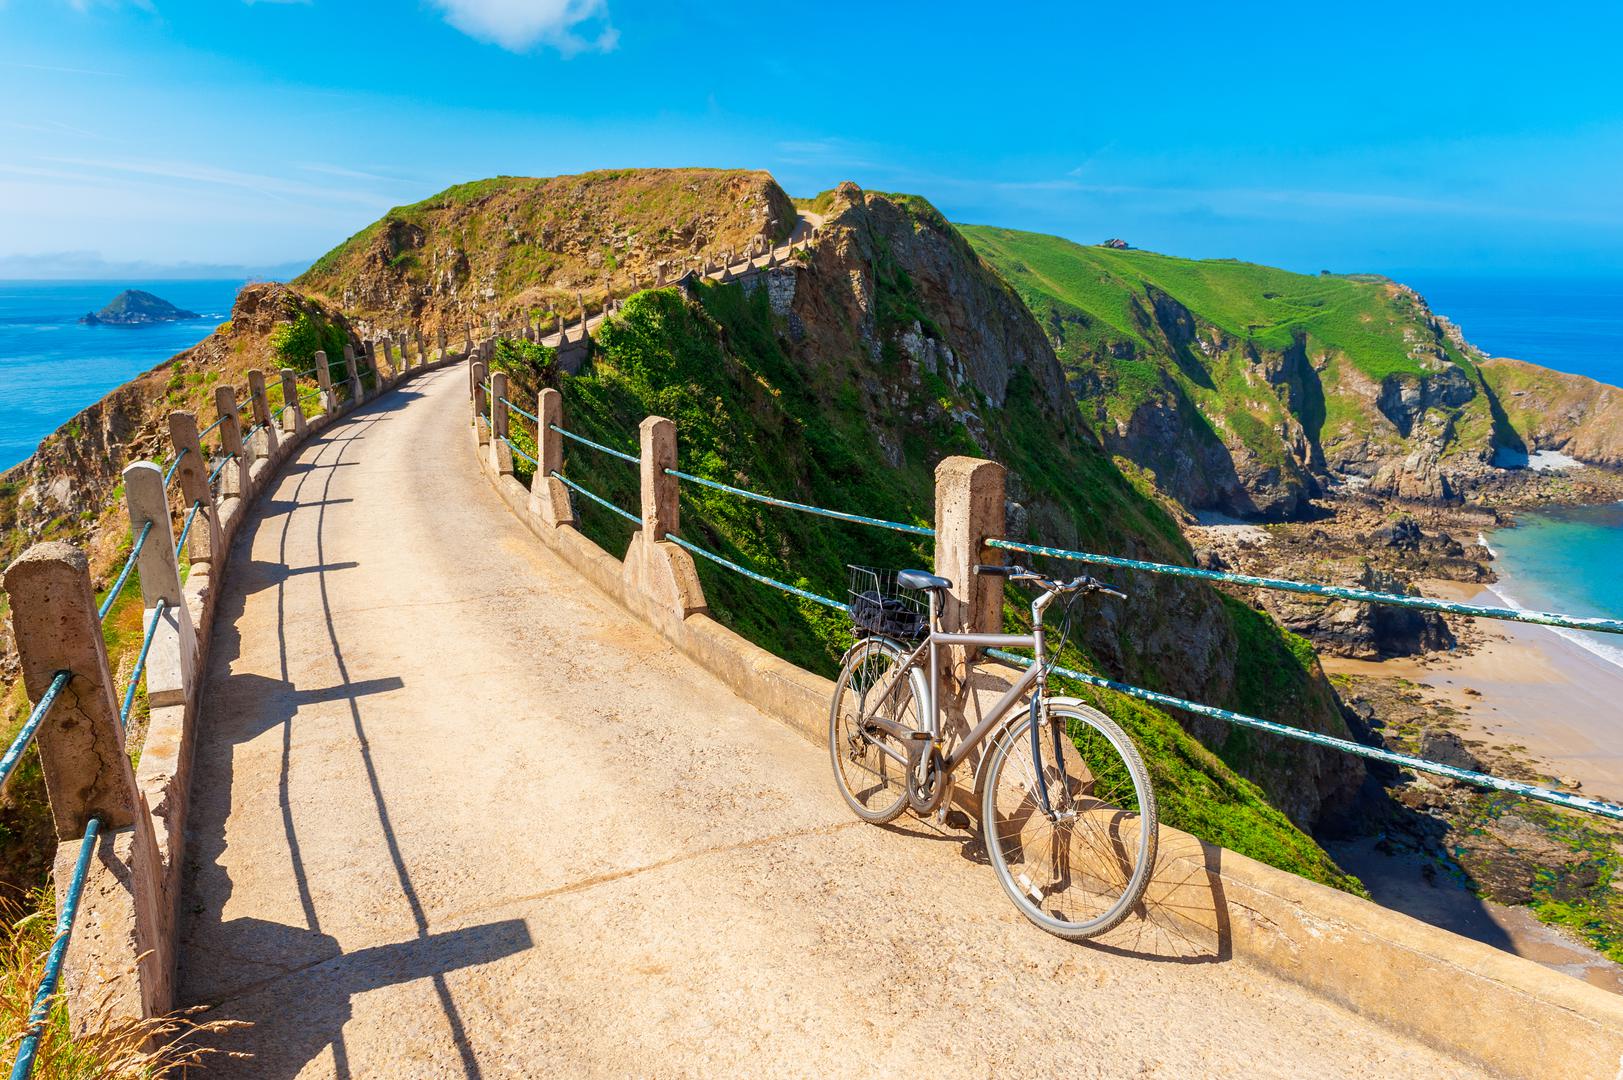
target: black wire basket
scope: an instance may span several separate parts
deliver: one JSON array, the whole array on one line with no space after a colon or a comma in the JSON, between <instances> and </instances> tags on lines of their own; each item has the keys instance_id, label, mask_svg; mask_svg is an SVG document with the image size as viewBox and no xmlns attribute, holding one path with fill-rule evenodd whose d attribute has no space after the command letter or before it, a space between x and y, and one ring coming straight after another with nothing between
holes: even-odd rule
<instances>
[{"instance_id":1,"label":"black wire basket","mask_svg":"<svg viewBox=\"0 0 1623 1080\"><path fill-rule=\"evenodd\" d=\"M929 602L923 591L898 586L895 570L849 565L849 607L856 637L879 636L902 641L918 641L928 633Z\"/></svg>"}]
</instances>

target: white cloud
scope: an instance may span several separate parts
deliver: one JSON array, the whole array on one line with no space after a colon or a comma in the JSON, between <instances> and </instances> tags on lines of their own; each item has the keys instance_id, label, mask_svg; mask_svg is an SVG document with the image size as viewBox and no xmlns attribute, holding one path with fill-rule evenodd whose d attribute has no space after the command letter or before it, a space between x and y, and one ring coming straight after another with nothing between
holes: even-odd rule
<instances>
[{"instance_id":1,"label":"white cloud","mask_svg":"<svg viewBox=\"0 0 1623 1080\"><path fill-rule=\"evenodd\" d=\"M619 32L609 23L607 0L432 0L452 26L478 40L492 43L513 52L524 52L539 43L548 43L566 56L589 50L608 52L615 49Z\"/></svg>"}]
</instances>

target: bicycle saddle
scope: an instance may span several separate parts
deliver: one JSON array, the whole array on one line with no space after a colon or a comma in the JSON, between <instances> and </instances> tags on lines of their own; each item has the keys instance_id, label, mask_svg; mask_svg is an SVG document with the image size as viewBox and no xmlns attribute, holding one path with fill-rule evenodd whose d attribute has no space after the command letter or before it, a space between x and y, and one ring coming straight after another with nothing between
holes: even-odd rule
<instances>
[{"instance_id":1,"label":"bicycle saddle","mask_svg":"<svg viewBox=\"0 0 1623 1080\"><path fill-rule=\"evenodd\" d=\"M903 570L897 572L896 582L899 587L923 590L940 589L944 590L952 588L952 584L950 580L918 570Z\"/></svg>"}]
</instances>

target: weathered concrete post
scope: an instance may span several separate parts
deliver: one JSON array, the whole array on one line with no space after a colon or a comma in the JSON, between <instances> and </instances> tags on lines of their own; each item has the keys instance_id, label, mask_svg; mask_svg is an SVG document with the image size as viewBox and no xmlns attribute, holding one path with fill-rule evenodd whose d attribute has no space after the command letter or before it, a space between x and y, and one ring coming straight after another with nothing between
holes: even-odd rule
<instances>
[{"instance_id":1,"label":"weathered concrete post","mask_svg":"<svg viewBox=\"0 0 1623 1080\"><path fill-rule=\"evenodd\" d=\"M37 743L58 841L54 872L60 908L89 821L100 819L103 830L92 859L67 957L64 988L75 1033L81 1034L95 1022L146 1018L171 1009L173 960L162 927L158 884L161 871L148 814L137 789L118 718L117 693L110 670L85 554L65 543L49 542L30 547L4 574L23 681L30 700L37 703L60 670L73 676L39 729Z\"/></svg>"},{"instance_id":2,"label":"weathered concrete post","mask_svg":"<svg viewBox=\"0 0 1623 1080\"><path fill-rule=\"evenodd\" d=\"M577 292L577 302L580 314L580 320L584 336L585 325L587 318L587 311L582 292Z\"/></svg>"},{"instance_id":3,"label":"weathered concrete post","mask_svg":"<svg viewBox=\"0 0 1623 1080\"><path fill-rule=\"evenodd\" d=\"M640 426L641 527L633 537L623 563L622 582L627 603L672 636L680 632L682 621L689 615L705 610L707 606L690 553L664 538L680 531L677 479L665 473L677 463L675 423L663 417L647 417Z\"/></svg>"},{"instance_id":4,"label":"weathered concrete post","mask_svg":"<svg viewBox=\"0 0 1623 1080\"><path fill-rule=\"evenodd\" d=\"M222 551L223 541L218 513L208 481L208 463L200 445L199 430L195 416L190 412L174 411L167 417L173 448L180 457L176 470L186 514L195 505L202 503L188 537L187 546L189 559L194 564L214 561L215 553Z\"/></svg>"},{"instance_id":5,"label":"weathered concrete post","mask_svg":"<svg viewBox=\"0 0 1623 1080\"><path fill-rule=\"evenodd\" d=\"M664 417L650 416L640 424L640 475L642 528L649 537L663 542L666 533L679 533L678 480L665 474L665 470L677 468L676 429L674 423Z\"/></svg>"},{"instance_id":6,"label":"weathered concrete post","mask_svg":"<svg viewBox=\"0 0 1623 1080\"><path fill-rule=\"evenodd\" d=\"M291 368L281 368L280 375L285 408L282 414L282 430L284 434L293 434L302 436L307 427L300 393L297 383L297 373Z\"/></svg>"},{"instance_id":7,"label":"weathered concrete post","mask_svg":"<svg viewBox=\"0 0 1623 1080\"><path fill-rule=\"evenodd\" d=\"M539 418L536 444L538 463L531 485L529 507L531 514L544 524L554 526L575 524L569 489L551 473L561 472L563 463L562 435L553 428L563 426L562 398L559 390L548 388L539 392L536 414Z\"/></svg>"},{"instance_id":8,"label":"weathered concrete post","mask_svg":"<svg viewBox=\"0 0 1623 1080\"><path fill-rule=\"evenodd\" d=\"M942 626L956 632L993 633L1001 631L1004 578L980 576L973 572L974 565L1003 563L1002 553L985 542L1005 535L1005 468L997 462L955 455L941 460L935 472L935 573L953 582L941 598ZM951 646L943 652L941 680L945 733L963 735L980 720L979 709L985 704L977 690L983 689L1000 696L1006 685L981 686L994 677L978 673L971 679L969 663L982 650L965 646Z\"/></svg>"},{"instance_id":9,"label":"weathered concrete post","mask_svg":"<svg viewBox=\"0 0 1623 1080\"><path fill-rule=\"evenodd\" d=\"M343 347L343 353L350 391L351 404L357 406L363 401L364 391L360 376L360 368L356 360L356 356L352 345L346 343Z\"/></svg>"},{"instance_id":10,"label":"weathered concrete post","mask_svg":"<svg viewBox=\"0 0 1623 1080\"><path fill-rule=\"evenodd\" d=\"M770 268L777 266L777 250L775 246L770 248L767 254L767 267Z\"/></svg>"},{"instance_id":11,"label":"weathered concrete post","mask_svg":"<svg viewBox=\"0 0 1623 1080\"><path fill-rule=\"evenodd\" d=\"M437 339L438 353L436 357L436 361L443 361L447 355L447 336L445 328L442 323L437 329Z\"/></svg>"},{"instance_id":12,"label":"weathered concrete post","mask_svg":"<svg viewBox=\"0 0 1623 1080\"><path fill-rule=\"evenodd\" d=\"M318 349L315 353L316 370L324 414L330 418L338 413L338 399L333 387L329 363L325 351Z\"/></svg>"},{"instance_id":13,"label":"weathered concrete post","mask_svg":"<svg viewBox=\"0 0 1623 1080\"><path fill-rule=\"evenodd\" d=\"M473 329L471 325L465 328L465 338L463 348L463 353L464 357L471 356L473 348Z\"/></svg>"},{"instance_id":14,"label":"weathered concrete post","mask_svg":"<svg viewBox=\"0 0 1623 1080\"><path fill-rule=\"evenodd\" d=\"M215 390L215 403L217 414L221 421L219 428L223 450L234 459L234 465L229 465L222 471L220 479L220 499L244 496L249 488L249 464L244 450L237 399L234 387L227 385L220 385Z\"/></svg>"},{"instance_id":15,"label":"weathered concrete post","mask_svg":"<svg viewBox=\"0 0 1623 1080\"><path fill-rule=\"evenodd\" d=\"M491 371L491 436L490 447L492 468L500 475L510 475L514 472L512 452L506 441L509 435L508 376L504 371Z\"/></svg>"},{"instance_id":16,"label":"weathered concrete post","mask_svg":"<svg viewBox=\"0 0 1623 1080\"><path fill-rule=\"evenodd\" d=\"M430 362L424 335L421 329L417 328L414 332L417 349L418 366L421 367Z\"/></svg>"},{"instance_id":17,"label":"weathered concrete post","mask_svg":"<svg viewBox=\"0 0 1623 1080\"><path fill-rule=\"evenodd\" d=\"M279 444L268 401L264 371L251 368L248 372L249 392L255 428L259 429L255 434L249 447L250 455L254 460L274 458L278 450Z\"/></svg>"},{"instance_id":18,"label":"weathered concrete post","mask_svg":"<svg viewBox=\"0 0 1623 1080\"><path fill-rule=\"evenodd\" d=\"M142 623L149 626L161 601L164 606L159 627L154 630L145 672L149 703L153 707L185 704L190 700L197 653L196 635L182 589L170 512L161 467L139 460L122 470L132 538L139 537L149 521L152 527L136 561L146 619Z\"/></svg>"},{"instance_id":19,"label":"weathered concrete post","mask_svg":"<svg viewBox=\"0 0 1623 1080\"><path fill-rule=\"evenodd\" d=\"M474 362L472 367L473 389L473 420L480 444L484 445L489 441L488 412L488 401L485 387L486 367L484 361Z\"/></svg>"},{"instance_id":20,"label":"weathered concrete post","mask_svg":"<svg viewBox=\"0 0 1623 1080\"><path fill-rule=\"evenodd\" d=\"M986 540L1005 536L1005 469L1001 464L983 459L954 456L943 459L936 468L935 495L936 544L935 573L952 581L954 586L943 598L942 623L949 631L991 633L1002 630L1003 578L975 576L972 568L978 564L998 564L1004 562L1000 550L986 546ZM959 663L967 657L960 652Z\"/></svg>"}]
</instances>

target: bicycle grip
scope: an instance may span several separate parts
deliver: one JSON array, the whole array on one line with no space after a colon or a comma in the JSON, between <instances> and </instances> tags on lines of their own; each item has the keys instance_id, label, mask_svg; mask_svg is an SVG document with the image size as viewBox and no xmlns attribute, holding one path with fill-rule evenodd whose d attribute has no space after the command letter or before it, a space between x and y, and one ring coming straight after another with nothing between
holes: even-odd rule
<instances>
[{"instance_id":1,"label":"bicycle grip","mask_svg":"<svg viewBox=\"0 0 1623 1080\"><path fill-rule=\"evenodd\" d=\"M978 575L999 576L1007 577L1016 572L1016 567L1009 565L976 564L973 568L974 573Z\"/></svg>"}]
</instances>

